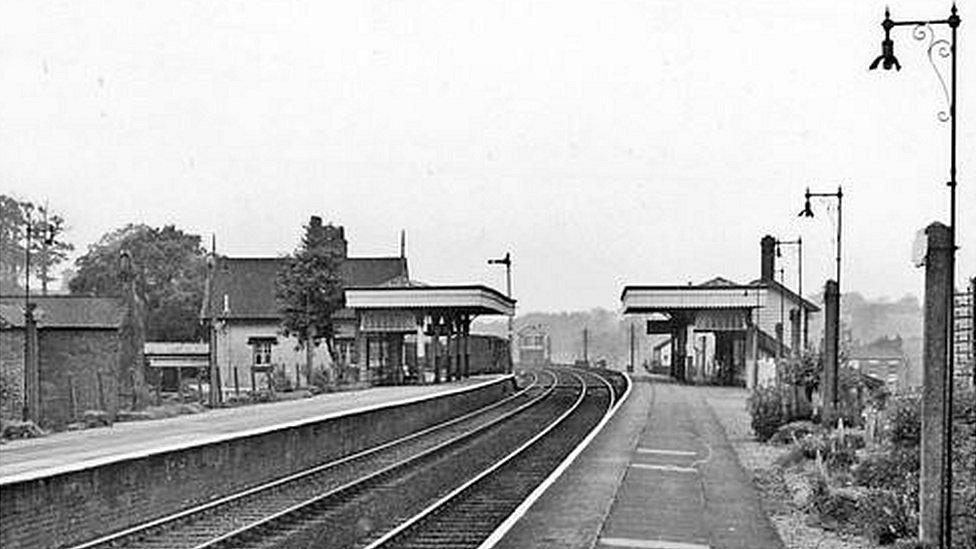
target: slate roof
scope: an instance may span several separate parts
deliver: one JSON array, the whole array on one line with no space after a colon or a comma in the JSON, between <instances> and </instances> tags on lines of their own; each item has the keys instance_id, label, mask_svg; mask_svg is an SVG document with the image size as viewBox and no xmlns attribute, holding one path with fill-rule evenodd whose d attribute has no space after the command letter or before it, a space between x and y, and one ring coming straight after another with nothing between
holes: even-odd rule
<instances>
[{"instance_id":1,"label":"slate roof","mask_svg":"<svg viewBox=\"0 0 976 549\"><path fill-rule=\"evenodd\" d=\"M221 316L224 309L224 298L226 294L229 313L225 318L240 319L279 319L279 314L275 294L275 282L278 272L288 259L284 257L268 258L248 258L218 257L213 276L213 287L210 293L211 310L215 316ZM400 257L358 257L344 259L341 267L344 286L369 287L381 286L397 278L408 279L407 259ZM206 306L201 315L207 317Z\"/></svg>"},{"instance_id":2,"label":"slate roof","mask_svg":"<svg viewBox=\"0 0 976 549\"><path fill-rule=\"evenodd\" d=\"M811 312L817 312L821 309L815 304L799 295L787 287L774 280L764 279L759 279L750 282L750 286L765 286L784 295L793 301L801 305L807 310Z\"/></svg>"},{"instance_id":3,"label":"slate roof","mask_svg":"<svg viewBox=\"0 0 976 549\"><path fill-rule=\"evenodd\" d=\"M113 329L118 329L122 321L125 311L123 302L120 298L64 295L32 296L29 301L36 304L35 315L39 328ZM0 325L24 328L24 296L19 296L0 296Z\"/></svg>"}]
</instances>

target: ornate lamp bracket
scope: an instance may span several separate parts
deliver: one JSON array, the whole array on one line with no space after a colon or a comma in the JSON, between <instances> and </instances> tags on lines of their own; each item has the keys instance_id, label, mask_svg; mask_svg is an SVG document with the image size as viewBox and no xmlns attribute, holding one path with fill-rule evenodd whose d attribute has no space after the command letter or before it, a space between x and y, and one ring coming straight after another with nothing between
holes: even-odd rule
<instances>
[{"instance_id":1,"label":"ornate lamp bracket","mask_svg":"<svg viewBox=\"0 0 976 549\"><path fill-rule=\"evenodd\" d=\"M926 54L943 92L946 104L946 108L938 111L937 118L944 123L949 121L954 114L954 109L944 73L936 59L947 59L954 55L953 47L949 40L941 37L937 38L934 28L927 22L916 24L912 31L913 39L923 42L927 41Z\"/></svg>"}]
</instances>

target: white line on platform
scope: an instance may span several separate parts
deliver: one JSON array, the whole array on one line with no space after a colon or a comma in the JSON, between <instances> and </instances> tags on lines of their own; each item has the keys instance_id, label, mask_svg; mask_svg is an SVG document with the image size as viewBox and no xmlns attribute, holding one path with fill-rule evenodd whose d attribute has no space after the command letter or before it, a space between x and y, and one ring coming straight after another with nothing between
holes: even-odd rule
<instances>
[{"instance_id":1,"label":"white line on platform","mask_svg":"<svg viewBox=\"0 0 976 549\"><path fill-rule=\"evenodd\" d=\"M599 544L607 546L640 549L710 549L710 546L701 544L660 540L647 540L623 538L600 538Z\"/></svg>"},{"instance_id":2,"label":"white line on platform","mask_svg":"<svg viewBox=\"0 0 976 549\"><path fill-rule=\"evenodd\" d=\"M668 465L645 464L641 463L632 463L629 467L634 468L672 472L691 473L696 473L697 469L690 467L683 467Z\"/></svg>"},{"instance_id":3,"label":"white line on platform","mask_svg":"<svg viewBox=\"0 0 976 549\"><path fill-rule=\"evenodd\" d=\"M693 451L675 450L656 449L646 448L638 448L637 451L638 453L647 454L670 455L683 456L696 456L697 452Z\"/></svg>"}]
</instances>

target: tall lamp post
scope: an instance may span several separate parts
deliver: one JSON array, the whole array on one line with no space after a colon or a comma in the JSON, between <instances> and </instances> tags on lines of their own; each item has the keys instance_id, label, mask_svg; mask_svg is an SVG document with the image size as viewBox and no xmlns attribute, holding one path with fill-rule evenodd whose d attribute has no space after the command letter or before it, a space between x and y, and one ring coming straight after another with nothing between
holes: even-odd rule
<instances>
[{"instance_id":1,"label":"tall lamp post","mask_svg":"<svg viewBox=\"0 0 976 549\"><path fill-rule=\"evenodd\" d=\"M954 2L946 19L895 21L891 19L889 9L885 9L885 17L881 24L885 34L882 44L882 53L869 65L869 70L875 70L880 66L886 70L895 69L900 70L901 66L894 54L894 45L889 32L896 26L913 26L912 35L915 40L928 42L926 54L941 85L947 104L947 109L939 111L937 116L940 122L950 122L950 138L949 193L949 231L950 247L948 271L949 282L947 320L949 340L947 346L944 390L945 410L945 452L948 456L952 446L951 414L953 397L954 343L952 335L954 331L954 314L956 234L957 134L957 30L961 22ZM945 481L946 491L941 544L945 547L951 546L951 492L952 476L951 459L945 463ZM936 62L936 56L950 59L950 84L946 85L945 79ZM950 29L950 40L936 37L934 27L945 26Z\"/></svg>"},{"instance_id":2,"label":"tall lamp post","mask_svg":"<svg viewBox=\"0 0 976 549\"><path fill-rule=\"evenodd\" d=\"M776 250L776 256L781 258L781 247L791 245L797 246L798 271L797 282L798 280L797 292L800 297L803 298L803 269L802 238L798 236L796 240L781 240L777 239L775 242ZM801 306L800 312L801 316L800 320L801 324L801 344L805 349L807 341L807 321L806 314Z\"/></svg>"},{"instance_id":3,"label":"tall lamp post","mask_svg":"<svg viewBox=\"0 0 976 549\"><path fill-rule=\"evenodd\" d=\"M829 402L825 402L825 408L832 414L837 410L838 398L838 377L840 341L839 337L840 327L841 264L842 236L842 202L843 194L842 187L838 186L837 191L832 193L823 193L811 192L809 188L806 189L804 207L798 216L812 218L814 214L811 205L811 198L837 198L836 268L836 296L829 295L830 283L828 282L825 293L825 302L830 299L837 299L835 304L825 303L825 309L827 313L832 310L836 310L836 318L830 326L824 326L831 331L824 334L832 339L832 345L825 345L825 350L831 351L825 362L825 381L824 394L829 397ZM829 313L824 316L830 317Z\"/></svg>"},{"instance_id":4,"label":"tall lamp post","mask_svg":"<svg viewBox=\"0 0 976 549\"><path fill-rule=\"evenodd\" d=\"M505 256L502 258L488 260L488 265L505 265L506 269L506 284L507 296L510 300L512 296L511 279L511 268L512 262L510 253L506 252ZM510 370L514 361L513 356L514 352L513 333L513 315L508 318L509 361Z\"/></svg>"},{"instance_id":5,"label":"tall lamp post","mask_svg":"<svg viewBox=\"0 0 976 549\"><path fill-rule=\"evenodd\" d=\"M31 396L40 390L34 383L36 363L35 349L31 330L34 323L34 312L35 304L31 303L30 285L32 238L37 236L45 247L52 245L55 237L56 229L47 220L46 208L41 208L44 218L39 232L35 229L33 216L34 206L30 203L24 203L23 206L26 216L25 275L24 304L25 335L24 340L24 362L22 420L26 421L32 419L39 413L38 404ZM45 286L47 282L41 281ZM46 261L46 257L41 260Z\"/></svg>"}]
</instances>

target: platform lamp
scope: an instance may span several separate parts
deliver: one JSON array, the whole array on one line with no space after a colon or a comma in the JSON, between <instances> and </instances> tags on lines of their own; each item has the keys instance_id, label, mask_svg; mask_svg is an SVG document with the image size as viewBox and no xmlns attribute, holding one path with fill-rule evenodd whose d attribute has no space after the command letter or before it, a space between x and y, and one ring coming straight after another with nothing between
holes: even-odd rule
<instances>
[{"instance_id":1,"label":"platform lamp","mask_svg":"<svg viewBox=\"0 0 976 549\"><path fill-rule=\"evenodd\" d=\"M843 194L842 187L838 186L837 191L832 193L825 193L811 192L809 188L806 189L804 207L799 214L800 217L814 218L811 202L811 198L837 198L836 266L836 273L837 301L836 305L837 317L830 334L834 343L831 356L825 361L831 371L829 373L832 387L824 387L825 392L829 390L831 400L829 404L831 412L836 411L838 403L838 377L840 340L839 340L841 280L842 221L842 202ZM829 297L825 294L825 300ZM825 402L825 410L828 403Z\"/></svg>"},{"instance_id":2,"label":"platform lamp","mask_svg":"<svg viewBox=\"0 0 976 549\"><path fill-rule=\"evenodd\" d=\"M957 30L961 22L955 2L946 19L893 21L890 17L890 11L886 8L885 17L881 24L884 31L881 54L870 64L869 70L875 70L880 66L886 70L896 69L900 71L901 66L894 54L894 44L890 34L893 27L912 26L912 37L918 41L927 42L926 54L943 90L947 106L946 110L940 110L937 115L938 121L950 123L950 153L949 180L946 184L949 188L949 234L951 251L949 255L949 283L947 321L949 339L946 352L945 389L944 397L946 413L944 420L946 427L944 436L946 456L952 449L951 415L953 396L954 344L952 335L954 330L954 311L956 234L957 136ZM939 542L945 547L951 546L951 494L947 487L947 495L943 512L943 536ZM944 59L951 57L950 68L950 85L946 85L945 79L936 62L936 56ZM937 38L934 27L944 27L950 28L950 39ZM945 487L952 485L951 463L946 464Z\"/></svg>"},{"instance_id":3,"label":"platform lamp","mask_svg":"<svg viewBox=\"0 0 976 549\"><path fill-rule=\"evenodd\" d=\"M507 296L510 300L512 296L511 277L511 270L512 262L510 252L506 252L504 258L490 259L486 262L490 265L505 265L506 269L506 288ZM513 315L510 315L508 321L509 360L509 374L511 371L511 365L514 363L513 354L515 352L513 338Z\"/></svg>"},{"instance_id":4,"label":"platform lamp","mask_svg":"<svg viewBox=\"0 0 976 549\"><path fill-rule=\"evenodd\" d=\"M797 291L798 295L803 299L803 269L802 239L799 235L795 240L781 240L777 239L775 242L776 258L782 257L781 246L797 246L797 259L798 263L797 272L797 283L798 281ZM800 315L801 314L801 343L804 349L807 343L807 320L806 315L801 305Z\"/></svg>"}]
</instances>

